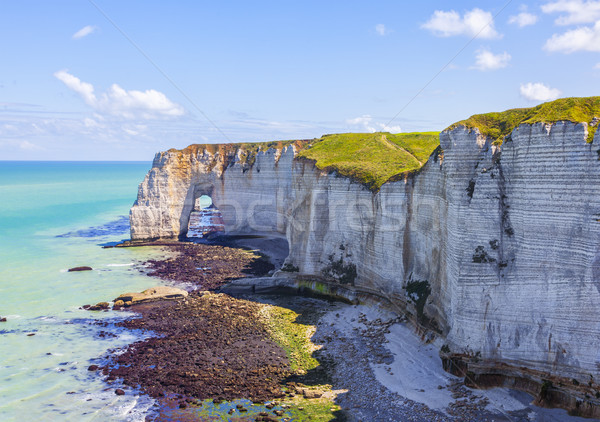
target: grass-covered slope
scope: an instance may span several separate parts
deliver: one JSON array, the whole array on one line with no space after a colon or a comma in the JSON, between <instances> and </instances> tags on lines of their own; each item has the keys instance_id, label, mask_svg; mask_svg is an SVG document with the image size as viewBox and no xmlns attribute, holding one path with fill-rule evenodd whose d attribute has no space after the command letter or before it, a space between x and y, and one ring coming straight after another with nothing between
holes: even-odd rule
<instances>
[{"instance_id":1,"label":"grass-covered slope","mask_svg":"<svg viewBox=\"0 0 600 422\"><path fill-rule=\"evenodd\" d=\"M478 128L482 134L493 139L495 144L501 144L506 136L522 123L551 123L559 121L584 122L591 123L595 117L600 118L600 97L584 97L580 98L565 98L541 104L535 107L529 108L510 109L505 111L474 115L465 120L453 124L447 129L452 129L462 125L471 128ZM597 125L588 126L588 142L592 142Z\"/></svg>"},{"instance_id":2,"label":"grass-covered slope","mask_svg":"<svg viewBox=\"0 0 600 422\"><path fill-rule=\"evenodd\" d=\"M356 180L366 185L373 190L378 190L382 184L396 175L420 169L431 154L439 144L439 132L410 133L392 134L391 133L351 133L328 135L316 140L299 153L299 157L313 160L318 169L335 171L339 174Z\"/></svg>"}]
</instances>

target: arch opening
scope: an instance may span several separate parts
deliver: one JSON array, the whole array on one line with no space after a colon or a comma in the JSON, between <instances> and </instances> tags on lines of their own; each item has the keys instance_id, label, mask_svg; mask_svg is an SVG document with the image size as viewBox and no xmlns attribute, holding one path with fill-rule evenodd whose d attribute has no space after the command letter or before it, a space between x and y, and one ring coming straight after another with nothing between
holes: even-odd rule
<instances>
[{"instance_id":1,"label":"arch opening","mask_svg":"<svg viewBox=\"0 0 600 422\"><path fill-rule=\"evenodd\" d=\"M222 214L220 210L216 208L210 195L204 194L195 199L193 208L190 214L188 223L187 236L189 238L204 238L212 234L224 232L225 230L225 226Z\"/></svg>"},{"instance_id":2,"label":"arch opening","mask_svg":"<svg viewBox=\"0 0 600 422\"><path fill-rule=\"evenodd\" d=\"M196 199L195 208L198 207L199 209L203 209L210 208L213 204L212 198L208 195L205 194L200 196L200 197Z\"/></svg>"}]
</instances>

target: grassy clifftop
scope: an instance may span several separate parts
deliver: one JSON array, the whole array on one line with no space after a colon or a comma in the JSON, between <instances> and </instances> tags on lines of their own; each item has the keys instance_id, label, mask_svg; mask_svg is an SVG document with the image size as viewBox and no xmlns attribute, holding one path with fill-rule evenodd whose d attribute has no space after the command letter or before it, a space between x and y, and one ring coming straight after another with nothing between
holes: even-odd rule
<instances>
[{"instance_id":1,"label":"grassy clifftop","mask_svg":"<svg viewBox=\"0 0 600 422\"><path fill-rule=\"evenodd\" d=\"M320 138L309 140L283 141L251 143L213 144L193 144L181 150L171 149L170 152L177 152L183 155L194 155L206 151L212 154L218 153L223 158L222 171L238 156L243 164L253 165L258 152L273 148L280 149L294 144L299 157L314 161L318 169L335 171L340 175L354 179L377 191L381 185L395 176L420 169L439 144L439 132L410 133L394 134L380 132L378 133L350 133L327 135Z\"/></svg>"},{"instance_id":2,"label":"grassy clifftop","mask_svg":"<svg viewBox=\"0 0 600 422\"><path fill-rule=\"evenodd\" d=\"M537 123L541 122L550 123L559 121L584 122L591 123L595 117L600 118L600 97L588 97L574 98L565 98L541 104L535 107L512 109L505 111L474 115L465 120L453 124L447 130L463 125L469 128L478 128L482 134L493 139L495 144L501 144L506 136L522 123ZM588 142L592 142L597 125L588 127Z\"/></svg>"},{"instance_id":3,"label":"grassy clifftop","mask_svg":"<svg viewBox=\"0 0 600 422\"><path fill-rule=\"evenodd\" d=\"M339 174L356 180L366 185L373 190L378 190L383 183L400 174L417 170L421 167L439 144L439 132L409 133L394 134L378 132L380 133L351 133L328 135L316 140L299 153L299 157L313 160L318 169L335 171Z\"/></svg>"}]
</instances>

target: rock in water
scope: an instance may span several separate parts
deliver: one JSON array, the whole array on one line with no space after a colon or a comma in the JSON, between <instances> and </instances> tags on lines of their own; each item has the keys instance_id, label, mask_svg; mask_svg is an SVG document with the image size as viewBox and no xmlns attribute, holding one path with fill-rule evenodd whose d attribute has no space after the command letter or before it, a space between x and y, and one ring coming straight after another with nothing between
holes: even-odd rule
<instances>
[{"instance_id":1,"label":"rock in water","mask_svg":"<svg viewBox=\"0 0 600 422\"><path fill-rule=\"evenodd\" d=\"M68 269L68 272L75 272L86 271L90 271L94 269L88 266L79 266L81 267L76 267Z\"/></svg>"},{"instance_id":2,"label":"rock in water","mask_svg":"<svg viewBox=\"0 0 600 422\"><path fill-rule=\"evenodd\" d=\"M93 311L105 310L109 309L109 303L107 302L101 302L91 306L85 305L84 306L83 308L88 310Z\"/></svg>"},{"instance_id":3,"label":"rock in water","mask_svg":"<svg viewBox=\"0 0 600 422\"><path fill-rule=\"evenodd\" d=\"M188 292L182 289L166 286L159 286L147 289L140 293L124 293L115 299L115 303L121 301L128 307L128 302L133 305L141 303L162 300L180 299L188 296Z\"/></svg>"}]
</instances>

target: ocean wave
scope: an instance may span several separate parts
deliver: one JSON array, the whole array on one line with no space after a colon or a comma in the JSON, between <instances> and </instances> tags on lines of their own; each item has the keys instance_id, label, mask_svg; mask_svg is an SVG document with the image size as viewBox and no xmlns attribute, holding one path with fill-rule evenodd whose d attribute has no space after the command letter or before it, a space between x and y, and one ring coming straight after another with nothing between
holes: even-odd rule
<instances>
[{"instance_id":1,"label":"ocean wave","mask_svg":"<svg viewBox=\"0 0 600 422\"><path fill-rule=\"evenodd\" d=\"M131 263L121 264L107 264L107 267L120 267L131 266L135 264L132 261Z\"/></svg>"}]
</instances>

